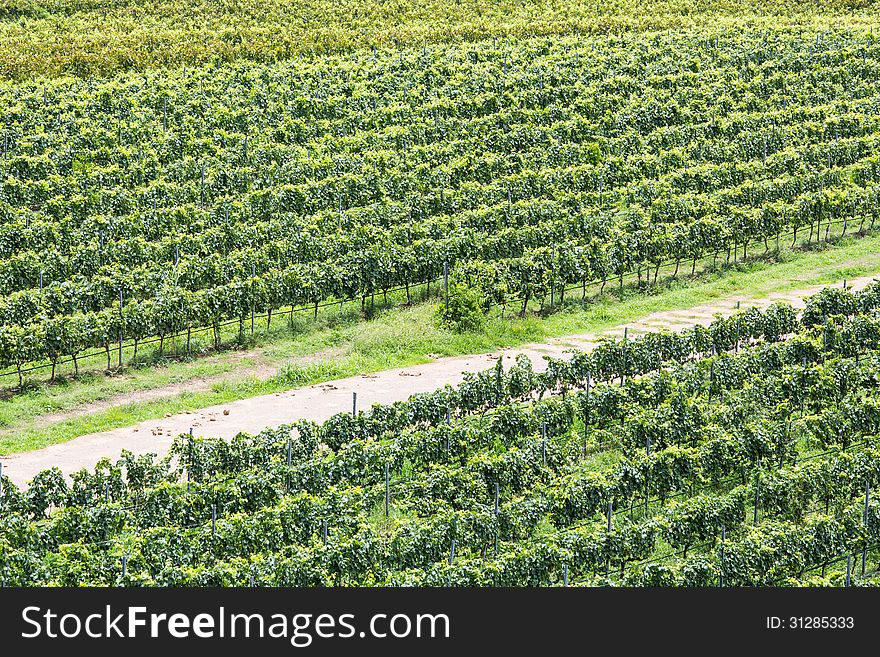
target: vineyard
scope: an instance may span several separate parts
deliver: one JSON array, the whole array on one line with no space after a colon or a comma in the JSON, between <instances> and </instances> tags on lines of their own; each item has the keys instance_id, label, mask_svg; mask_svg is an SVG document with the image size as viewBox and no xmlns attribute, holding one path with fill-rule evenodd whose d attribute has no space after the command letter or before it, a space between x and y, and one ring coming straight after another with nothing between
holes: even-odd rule
<instances>
[{"instance_id":1,"label":"vineyard","mask_svg":"<svg viewBox=\"0 0 880 657\"><path fill-rule=\"evenodd\" d=\"M880 45L857 31L804 31L793 29L762 32L697 31L591 37L507 38L404 49L377 48L267 64L242 63L123 74L107 79L60 78L0 86L0 369L19 373L33 362L54 365L90 350L104 350L109 369L114 345L186 335L199 328L212 330L217 348L221 324L264 314L353 299L365 306L375 295L436 281L444 273L478 291L481 301L520 312L558 297L566 286L621 282L627 272L648 283L665 262L686 274L702 257L723 263L748 256L747 245L759 240L761 252L778 247L782 235L808 243L872 230L878 214L878 76Z\"/></svg>"},{"instance_id":2,"label":"vineyard","mask_svg":"<svg viewBox=\"0 0 880 657\"><path fill-rule=\"evenodd\" d=\"M869 0L659 0L655 3L494 0L349 3L338 0L241 1L0 0L0 587L872 587L880 585L880 310L880 236L880 48L877 5Z\"/></svg>"},{"instance_id":3,"label":"vineyard","mask_svg":"<svg viewBox=\"0 0 880 657\"><path fill-rule=\"evenodd\" d=\"M880 509L875 492L880 476L880 380L880 283L857 293L829 288L810 298L801 314L784 304L747 311L678 333L661 332L630 339L608 339L591 352L574 352L537 372L526 358L467 377L463 384L355 414L340 414L321 424L305 422L227 441L182 434L166 458L130 455L75 474L69 484L57 469L44 471L23 491L3 477L0 501L0 582L4 585L322 586L333 585L625 586L876 585L880 566Z\"/></svg>"},{"instance_id":4,"label":"vineyard","mask_svg":"<svg viewBox=\"0 0 880 657\"><path fill-rule=\"evenodd\" d=\"M138 3L121 0L3 0L0 4L0 79L25 80L44 75L108 76L122 71L209 65L242 60L270 62L317 54L345 52L351 49L476 40L500 35L517 36L620 33L717 26L734 31L744 27L774 29L781 24L794 24L821 30L833 25L874 28L878 15L870 0L825 0L821 3L798 0L743 0L733 3L722 0L657 0L648 7L630 0L587 4L565 0L525 2L518 0L473 0L467 3L433 0L342 2L338 0L243 0L233 3L197 0L183 4L166 0Z\"/></svg>"}]
</instances>

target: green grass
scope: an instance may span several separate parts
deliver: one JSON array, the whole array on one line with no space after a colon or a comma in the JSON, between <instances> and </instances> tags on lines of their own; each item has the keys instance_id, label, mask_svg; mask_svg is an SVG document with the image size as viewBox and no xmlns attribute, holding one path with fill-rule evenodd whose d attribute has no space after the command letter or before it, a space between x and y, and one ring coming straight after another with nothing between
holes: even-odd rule
<instances>
[{"instance_id":1,"label":"green grass","mask_svg":"<svg viewBox=\"0 0 880 657\"><path fill-rule=\"evenodd\" d=\"M277 318L269 331L258 332L249 352L227 351L185 361L171 360L139 368L131 368L115 376L91 372L53 384L31 382L22 394L8 394L0 403L0 454L28 451L90 433L112 429L174 413L363 373L427 362L437 357L485 352L562 335L595 331L626 323L653 312L686 308L735 295L756 297L880 272L880 235L858 239L847 238L834 247L805 251L784 251L780 254L675 280L661 278L658 285L640 293L628 286L621 291L609 289L586 304L580 303L580 293L571 293L563 306L551 314L531 313L525 317L500 317L500 310L491 311L482 332L458 334L435 327L432 321L434 301L377 311L372 319L362 320L355 303L340 310L323 311L316 321L309 317ZM196 388L153 399L142 399L106 408L85 406L123 395L175 385ZM49 422L53 415L85 407L88 413ZM261 368L265 376L235 374L253 366Z\"/></svg>"}]
</instances>

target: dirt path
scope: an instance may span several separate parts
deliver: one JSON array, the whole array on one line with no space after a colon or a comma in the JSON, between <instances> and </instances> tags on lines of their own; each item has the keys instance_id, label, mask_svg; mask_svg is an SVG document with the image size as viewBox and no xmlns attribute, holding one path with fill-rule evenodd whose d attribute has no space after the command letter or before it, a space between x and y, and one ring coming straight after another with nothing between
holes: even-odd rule
<instances>
[{"instance_id":1,"label":"dirt path","mask_svg":"<svg viewBox=\"0 0 880 657\"><path fill-rule=\"evenodd\" d=\"M286 392L260 396L144 422L134 426L79 437L70 441L35 451L1 457L3 472L20 486L42 469L58 465L67 474L84 467L92 468L104 455L116 460L124 448L135 453L165 453L176 435L193 429L194 433L230 438L240 432L255 433L267 427L275 426L303 418L321 421L336 413L352 410L353 393L357 393L358 409L365 409L375 403L387 403L405 399L413 393L430 391L447 384L456 384L462 380L463 372L483 370L502 354L507 362L520 353L530 356L537 370L543 368L543 355L560 356L569 348L588 349L602 336L624 334L622 325L604 331L555 338L541 344L529 344L488 354L443 358L421 365L332 381ZM778 300L788 301L797 307L803 306L803 299L824 286L812 286L784 293L775 293L763 298L734 296L685 309L653 313L626 325L631 336L663 328L678 330L697 324L709 324L717 312L727 316L734 312L738 301L749 306L765 307ZM860 289L874 280L872 275L849 281L853 289Z\"/></svg>"},{"instance_id":2,"label":"dirt path","mask_svg":"<svg viewBox=\"0 0 880 657\"><path fill-rule=\"evenodd\" d=\"M80 405L75 408L60 410L40 415L32 421L31 426L35 428L44 428L63 421L96 413L129 404L135 404L173 397L185 392L196 392L209 391L219 383L247 378L265 379L277 374L278 368L267 363L257 354L250 352L229 352L228 356L234 363L247 358L257 363L215 375L192 378L178 383L170 383L161 387L130 391ZM0 430L0 437L15 433L15 428ZM299 362L299 359L292 359L292 362Z\"/></svg>"}]
</instances>

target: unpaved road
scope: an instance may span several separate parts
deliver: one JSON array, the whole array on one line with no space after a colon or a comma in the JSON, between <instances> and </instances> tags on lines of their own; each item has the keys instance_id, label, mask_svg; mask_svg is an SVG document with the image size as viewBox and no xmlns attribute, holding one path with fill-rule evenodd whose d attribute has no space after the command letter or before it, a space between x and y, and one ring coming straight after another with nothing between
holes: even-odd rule
<instances>
[{"instance_id":1,"label":"unpaved road","mask_svg":"<svg viewBox=\"0 0 880 657\"><path fill-rule=\"evenodd\" d=\"M165 454L175 436L193 429L194 433L230 438L240 432L255 433L265 428L287 423L303 418L320 421L340 412L351 411L353 393L357 393L358 409L365 409L375 403L388 403L405 399L413 393L429 391L460 382L464 371L477 371L490 367L501 354L507 362L520 353L530 356L537 370L543 368L543 355L561 356L568 348L588 349L602 336L623 334L624 325L604 331L556 338L542 344L529 344L489 354L443 358L421 365L332 381L286 392L260 396L144 422L133 426L85 436L35 451L1 457L3 473L20 487L41 470L55 465L68 474L84 467L91 468L103 457L118 458L124 448L137 454L148 452ZM739 301L750 306L765 307L777 300L787 301L796 306L803 306L803 299L824 286L813 286L808 288L756 298L732 297L686 309L654 313L626 325L631 335L664 328L678 330L697 324L709 324L716 313L731 315ZM874 280L871 275L847 282L853 289L860 289Z\"/></svg>"}]
</instances>

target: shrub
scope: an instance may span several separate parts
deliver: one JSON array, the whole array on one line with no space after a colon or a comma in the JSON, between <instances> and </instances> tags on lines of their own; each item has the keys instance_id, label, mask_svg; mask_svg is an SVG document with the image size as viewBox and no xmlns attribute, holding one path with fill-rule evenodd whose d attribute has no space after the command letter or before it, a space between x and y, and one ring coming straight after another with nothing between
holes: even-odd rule
<instances>
[{"instance_id":1,"label":"shrub","mask_svg":"<svg viewBox=\"0 0 880 657\"><path fill-rule=\"evenodd\" d=\"M435 313L435 322L440 327L459 332L480 330L483 326L485 321L485 316L479 294L474 290L462 284L450 285L449 292L449 306L447 314L445 302L441 302L437 307Z\"/></svg>"}]
</instances>

